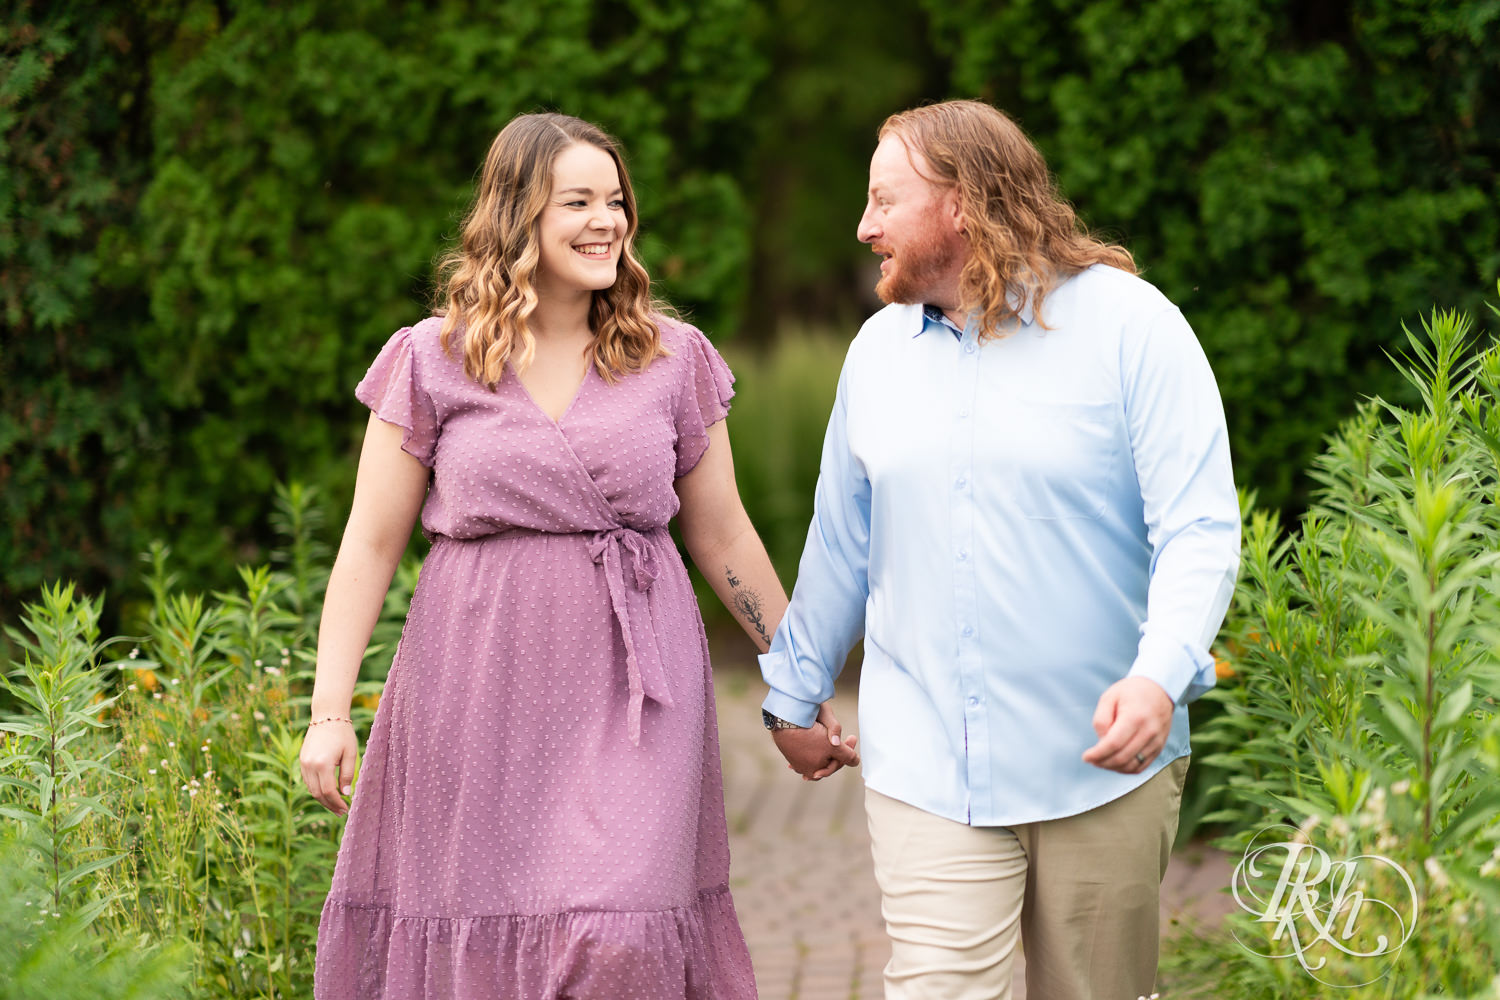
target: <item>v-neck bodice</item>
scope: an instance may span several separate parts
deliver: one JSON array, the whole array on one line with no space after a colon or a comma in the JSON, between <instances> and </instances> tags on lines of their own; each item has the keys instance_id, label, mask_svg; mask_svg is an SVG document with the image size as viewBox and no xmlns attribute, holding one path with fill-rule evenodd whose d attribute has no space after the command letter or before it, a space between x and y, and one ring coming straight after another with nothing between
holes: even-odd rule
<instances>
[{"instance_id":1,"label":"v-neck bodice","mask_svg":"<svg viewBox=\"0 0 1500 1000\"><path fill-rule=\"evenodd\" d=\"M515 379L521 390L542 415L555 424L560 425L584 392L591 377L598 377L592 360L585 368L582 376L561 413L556 417L552 417L530 389L526 386L519 372L508 359L505 364L505 372Z\"/></svg>"},{"instance_id":2,"label":"v-neck bodice","mask_svg":"<svg viewBox=\"0 0 1500 1000\"><path fill-rule=\"evenodd\" d=\"M433 480L421 519L426 535L470 540L515 529L559 533L601 531L624 525L639 531L665 526L679 509L673 481L694 466L707 444L706 425L726 410L733 378L700 331L685 324L660 320L663 344L670 352L642 370L607 383L592 370L586 372L572 402L556 422L540 408L509 364L493 392L465 375L459 354L445 355L438 342L441 320L433 317L394 334L360 386L357 394L383 417L406 428L404 448L433 469Z\"/></svg>"}]
</instances>

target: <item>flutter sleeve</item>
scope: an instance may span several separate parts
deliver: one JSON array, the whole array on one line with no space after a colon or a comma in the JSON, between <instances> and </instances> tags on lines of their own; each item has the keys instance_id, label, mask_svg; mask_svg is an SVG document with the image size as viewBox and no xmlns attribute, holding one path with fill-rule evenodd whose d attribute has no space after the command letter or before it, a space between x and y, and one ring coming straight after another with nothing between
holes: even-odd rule
<instances>
[{"instance_id":1,"label":"flutter sleeve","mask_svg":"<svg viewBox=\"0 0 1500 1000\"><path fill-rule=\"evenodd\" d=\"M404 431L402 448L427 467L432 468L439 428L437 414L432 399L421 384L409 326L394 333L377 356L355 391L356 397L371 409L380 420L402 427Z\"/></svg>"},{"instance_id":2,"label":"flutter sleeve","mask_svg":"<svg viewBox=\"0 0 1500 1000\"><path fill-rule=\"evenodd\" d=\"M679 394L676 416L676 477L682 477L696 466L708 447L707 428L727 415L734 392L733 385L734 377L727 364L702 332L686 324L683 343L679 350L684 363L686 383Z\"/></svg>"}]
</instances>

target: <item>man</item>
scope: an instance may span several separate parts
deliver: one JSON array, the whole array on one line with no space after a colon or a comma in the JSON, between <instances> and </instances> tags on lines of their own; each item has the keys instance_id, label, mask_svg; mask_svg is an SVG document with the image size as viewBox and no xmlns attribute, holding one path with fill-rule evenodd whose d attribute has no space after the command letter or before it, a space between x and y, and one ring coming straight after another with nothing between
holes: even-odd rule
<instances>
[{"instance_id":1,"label":"man","mask_svg":"<svg viewBox=\"0 0 1500 1000\"><path fill-rule=\"evenodd\" d=\"M1014 123L987 104L959 100L896 114L881 127L858 237L883 258L877 292L889 305L865 323L848 351L827 432L812 522L790 608L760 664L771 691L764 703L767 724L792 766L808 778L828 771L827 735L811 727L852 644L864 634L859 713L872 853L893 953L885 972L886 998L1008 998L1017 939L1025 947L1028 1000L1132 999L1152 992L1157 964L1159 888L1173 840L1189 749L1186 705L1214 682L1210 645L1231 599L1238 563L1239 519L1222 406L1206 357L1178 309L1139 276L1127 251L1089 237L1059 195L1040 155Z\"/></svg>"}]
</instances>

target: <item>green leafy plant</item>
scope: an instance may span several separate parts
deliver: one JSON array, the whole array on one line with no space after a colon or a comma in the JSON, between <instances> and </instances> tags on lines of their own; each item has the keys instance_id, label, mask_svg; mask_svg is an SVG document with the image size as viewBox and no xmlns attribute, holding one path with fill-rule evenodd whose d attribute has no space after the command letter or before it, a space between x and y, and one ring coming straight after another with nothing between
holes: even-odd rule
<instances>
[{"instance_id":1,"label":"green leafy plant","mask_svg":"<svg viewBox=\"0 0 1500 1000\"><path fill-rule=\"evenodd\" d=\"M194 995L189 990L191 947L184 941L154 941L146 935L110 942L97 934L84 913L56 909L46 885L48 878L33 847L0 835L0 1000L94 1000L105 997L139 1000L183 1000Z\"/></svg>"},{"instance_id":2,"label":"green leafy plant","mask_svg":"<svg viewBox=\"0 0 1500 1000\"><path fill-rule=\"evenodd\" d=\"M47 588L12 637L20 656L0 676L23 710L0 726L0 833L38 874L26 897L67 933L44 921L16 946L14 961L55 974L54 953L105 954L117 942L168 943L160 970L139 974L140 992L55 992L51 996L166 996L173 968L204 998L281 998L310 996L317 924L342 825L304 791L298 758L314 671L311 626L322 600L318 571L294 555L324 545L302 505L313 502L308 491L288 486L278 523L287 568L239 567L239 587L208 596L179 590L167 546L154 545L146 557L145 589L152 595L135 638L99 639L102 599L80 597L69 584ZM354 719L365 737L382 678L357 684ZM76 982L127 982L140 971L117 957L105 960L95 980L80 973ZM38 983L74 981L33 977L0 964L0 999L9 981L29 983L19 996L37 996ZM378 626L386 632L398 628L405 606L391 609Z\"/></svg>"},{"instance_id":3,"label":"green leafy plant","mask_svg":"<svg viewBox=\"0 0 1500 1000\"><path fill-rule=\"evenodd\" d=\"M1500 732L1496 701L1500 693L1500 506L1500 345L1475 346L1466 316L1436 311L1420 333L1407 332L1408 356L1396 366L1421 403L1409 408L1374 398L1340 430L1313 468L1320 492L1295 531L1284 535L1275 516L1253 511L1246 521L1243 574L1223 646L1234 676L1208 696L1224 708L1197 736L1205 761L1226 773L1220 809L1204 818L1231 826L1224 846L1243 851L1269 826L1284 822L1340 859L1369 853L1387 859L1411 878L1421 925L1370 985L1339 994L1355 997L1471 994L1490 983L1500 938ZM1245 990L1215 996L1258 996L1274 983L1277 996L1317 996L1327 988L1290 961L1249 963ZM1230 927L1239 940L1286 946L1275 922L1234 919ZM1340 970L1352 978L1378 967L1340 959ZM1367 886L1370 896L1401 893L1396 880ZM1232 948L1222 939L1203 947L1223 958Z\"/></svg>"},{"instance_id":4,"label":"green leafy plant","mask_svg":"<svg viewBox=\"0 0 1500 1000\"><path fill-rule=\"evenodd\" d=\"M114 701L102 696L106 681L100 660L113 641L99 642L98 623L103 598L75 599L73 586L59 584L43 589L40 602L26 606L21 629L9 629L12 639L22 651L21 673L25 683L14 683L0 674L0 683L29 710L27 719L0 723L0 731L13 735L0 759L0 815L19 824L20 833L46 862L46 884L52 910L75 912L86 925L110 902L90 897L88 877L124 858L105 843L84 843L85 824L91 815L112 815L101 796L90 794L89 779L113 775L106 762L112 753L97 754L89 738L104 725L97 716Z\"/></svg>"}]
</instances>

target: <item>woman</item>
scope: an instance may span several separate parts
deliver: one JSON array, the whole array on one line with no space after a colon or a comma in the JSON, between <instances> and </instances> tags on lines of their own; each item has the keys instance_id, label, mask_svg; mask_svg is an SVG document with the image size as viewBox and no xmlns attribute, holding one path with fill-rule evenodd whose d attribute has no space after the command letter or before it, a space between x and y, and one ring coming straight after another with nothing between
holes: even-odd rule
<instances>
[{"instance_id":1,"label":"woman","mask_svg":"<svg viewBox=\"0 0 1500 1000\"><path fill-rule=\"evenodd\" d=\"M420 506L424 533L433 541L375 720L319 929L315 992L317 1000L754 997L751 965L727 885L728 854L711 680L703 627L685 569L666 527L676 512L688 552L763 651L787 601L736 493L725 422L733 376L699 330L654 311L648 276L632 248L638 218L628 176L614 140L577 118L542 113L513 119L493 142L459 248L445 263L444 309L390 339L355 392L371 409L351 515L327 590L310 724L300 760L309 789L330 809L342 813L358 751L348 709L359 661ZM858 759L820 727L829 772Z\"/></svg>"}]
</instances>

